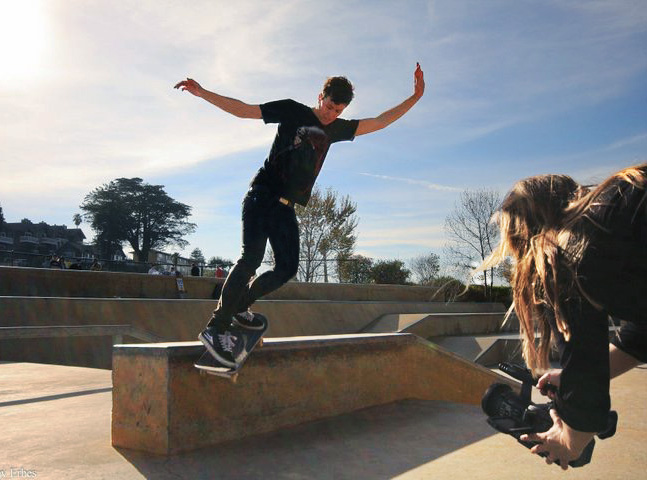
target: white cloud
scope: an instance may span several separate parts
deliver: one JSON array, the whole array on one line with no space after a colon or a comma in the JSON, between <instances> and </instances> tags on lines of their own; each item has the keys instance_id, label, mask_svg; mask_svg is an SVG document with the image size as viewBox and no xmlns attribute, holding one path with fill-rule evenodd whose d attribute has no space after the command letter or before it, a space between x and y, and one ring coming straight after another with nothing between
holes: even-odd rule
<instances>
[{"instance_id":1,"label":"white cloud","mask_svg":"<svg viewBox=\"0 0 647 480\"><path fill-rule=\"evenodd\" d=\"M406 183L406 184L420 186L426 189L438 191L460 191L463 189L457 187L442 185L422 180L411 179L407 178L397 177L386 175L382 175L367 173L360 173L360 175L379 179L391 182L395 182Z\"/></svg>"},{"instance_id":2,"label":"white cloud","mask_svg":"<svg viewBox=\"0 0 647 480\"><path fill-rule=\"evenodd\" d=\"M386 229L376 228L372 229L360 228L361 235L358 244L358 249L363 249L396 245L414 247L419 250L439 248L443 246L445 241L442 227L437 225L428 224L426 225L404 225L400 228L390 228Z\"/></svg>"}]
</instances>

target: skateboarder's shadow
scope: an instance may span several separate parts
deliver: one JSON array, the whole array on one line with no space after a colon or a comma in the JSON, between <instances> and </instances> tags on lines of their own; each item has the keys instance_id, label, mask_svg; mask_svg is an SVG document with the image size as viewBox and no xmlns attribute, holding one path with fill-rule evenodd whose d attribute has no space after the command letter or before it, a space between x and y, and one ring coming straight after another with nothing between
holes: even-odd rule
<instances>
[{"instance_id":1,"label":"skateboarder's shadow","mask_svg":"<svg viewBox=\"0 0 647 480\"><path fill-rule=\"evenodd\" d=\"M292 479L296 478L325 479L391 478L420 467L434 460L492 435L492 431L484 420L481 407L436 401L408 400L370 408L277 431L189 453L168 457L160 457L119 449L120 453L146 477L151 479L202 478L234 479L253 478Z\"/></svg>"}]
</instances>

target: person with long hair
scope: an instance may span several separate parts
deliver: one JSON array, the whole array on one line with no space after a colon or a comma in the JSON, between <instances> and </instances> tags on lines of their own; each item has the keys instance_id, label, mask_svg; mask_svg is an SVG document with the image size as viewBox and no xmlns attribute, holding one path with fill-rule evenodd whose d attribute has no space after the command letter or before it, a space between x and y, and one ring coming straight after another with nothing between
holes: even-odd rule
<instances>
[{"instance_id":1,"label":"person with long hair","mask_svg":"<svg viewBox=\"0 0 647 480\"><path fill-rule=\"evenodd\" d=\"M477 271L495 266L510 256L514 262L512 281L513 302L509 314L514 310L519 320L524 360L535 376L540 376L537 387L554 400L553 425L547 432L523 436L522 440L540 442L531 449L532 453L547 452L547 463L558 461L565 470L569 461L578 458L595 433L605 429L610 406L609 387L610 379L647 360L647 163L619 171L594 188L581 186L567 175L539 175L519 181L506 196L496 217L501 233L500 243ZM553 343L558 347L561 369L550 370L549 355ZM621 320L621 327L609 344L609 317ZM557 393L548 394L548 383L558 386Z\"/></svg>"}]
</instances>

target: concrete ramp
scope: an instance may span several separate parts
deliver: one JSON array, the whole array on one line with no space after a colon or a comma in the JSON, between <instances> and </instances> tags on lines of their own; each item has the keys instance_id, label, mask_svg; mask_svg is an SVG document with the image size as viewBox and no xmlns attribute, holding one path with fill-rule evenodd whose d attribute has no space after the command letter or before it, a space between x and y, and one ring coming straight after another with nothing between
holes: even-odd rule
<instances>
[{"instance_id":1,"label":"concrete ramp","mask_svg":"<svg viewBox=\"0 0 647 480\"><path fill-rule=\"evenodd\" d=\"M508 362L520 364L524 364L522 353L522 343L520 334L474 335L450 336L429 337L428 340L468 360L489 368L496 366L500 362ZM609 336L610 340L616 333L617 327L609 327ZM558 360L557 351L551 350L551 360Z\"/></svg>"},{"instance_id":2,"label":"concrete ramp","mask_svg":"<svg viewBox=\"0 0 647 480\"><path fill-rule=\"evenodd\" d=\"M195 342L115 346L113 360L113 393L112 442L114 446L160 454L188 451L370 407L407 399L436 400L479 405L484 390L494 381L508 381L497 374L469 362L435 345L410 334L364 334L266 339L264 347L254 353L241 372L236 384L222 378L201 374L193 365L203 351L202 344Z\"/></svg>"},{"instance_id":3,"label":"concrete ramp","mask_svg":"<svg viewBox=\"0 0 647 480\"><path fill-rule=\"evenodd\" d=\"M397 332L412 333L424 338L443 336L469 335L478 334L482 335L503 331L518 331L518 322L514 316L502 327L506 311L502 304L495 303L446 304L442 310L428 310L424 312L402 312L384 314L366 326L362 331L368 333L376 333Z\"/></svg>"},{"instance_id":4,"label":"concrete ramp","mask_svg":"<svg viewBox=\"0 0 647 480\"><path fill-rule=\"evenodd\" d=\"M503 361L524 364L521 354L521 342L518 334L512 335L487 335L483 336L477 335L452 336L442 337L433 337L428 340L466 359L487 367L493 367Z\"/></svg>"}]
</instances>

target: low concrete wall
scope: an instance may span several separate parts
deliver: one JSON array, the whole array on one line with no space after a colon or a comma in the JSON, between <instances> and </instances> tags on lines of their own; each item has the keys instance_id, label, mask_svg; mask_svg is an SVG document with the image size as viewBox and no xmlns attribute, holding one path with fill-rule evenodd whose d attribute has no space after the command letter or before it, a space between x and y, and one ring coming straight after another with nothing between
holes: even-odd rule
<instances>
[{"instance_id":1,"label":"low concrete wall","mask_svg":"<svg viewBox=\"0 0 647 480\"><path fill-rule=\"evenodd\" d=\"M144 332L169 341L195 340L200 330L206 323L216 302L204 300L171 300L119 299L16 297L0 297L0 327L41 327L97 325L130 325ZM112 355L112 337L78 337L0 340L0 360L21 361L111 369ZM126 336L128 343L137 340Z\"/></svg>"},{"instance_id":2,"label":"low concrete wall","mask_svg":"<svg viewBox=\"0 0 647 480\"><path fill-rule=\"evenodd\" d=\"M360 302L312 301L278 301L267 300L257 302L254 306L255 310L266 315L270 321L268 336L298 336L357 333L382 333L397 332L397 329L386 329L379 331L370 331L366 329L380 318L404 314L429 316L430 312L437 313L457 313L452 322L470 316L464 312L484 312L499 311L504 308L501 304L471 303L409 302L368 301ZM483 332L490 329L491 322L481 322ZM478 328L479 319L474 324L474 329Z\"/></svg>"},{"instance_id":3,"label":"low concrete wall","mask_svg":"<svg viewBox=\"0 0 647 480\"><path fill-rule=\"evenodd\" d=\"M50 269L11 267L0 267L0 296L76 297L99 298L147 298L174 299L180 297L175 276L127 273ZM219 288L224 281L223 279L200 277L183 277L186 298L206 299L213 298L214 289Z\"/></svg>"},{"instance_id":4,"label":"low concrete wall","mask_svg":"<svg viewBox=\"0 0 647 480\"><path fill-rule=\"evenodd\" d=\"M236 385L226 379L198 373L193 364L204 350L200 343L131 345L115 346L113 368L112 442L114 446L160 454L170 454L197 449L371 406L407 399L440 400L478 405L486 388L494 381L506 381L502 377L412 335L404 334L378 334L266 340L264 347L255 351L240 374Z\"/></svg>"},{"instance_id":5,"label":"low concrete wall","mask_svg":"<svg viewBox=\"0 0 647 480\"><path fill-rule=\"evenodd\" d=\"M437 302L442 303L443 298L436 298L437 289L433 287L421 286L358 284L318 283L289 282L276 291L269 294L263 299L274 300L318 300L341 301L373 301L416 302Z\"/></svg>"},{"instance_id":6,"label":"low concrete wall","mask_svg":"<svg viewBox=\"0 0 647 480\"><path fill-rule=\"evenodd\" d=\"M0 267L0 296L82 297L97 298L151 298L170 299L179 298L175 277L170 276L129 273L99 272L70 270L12 267ZM394 285L358 285L350 284L290 282L264 298L282 300L382 301L419 302L442 301L435 298L436 289L431 287ZM214 290L219 291L224 279L186 276L183 280L186 293L184 297L194 299L214 299Z\"/></svg>"},{"instance_id":7,"label":"low concrete wall","mask_svg":"<svg viewBox=\"0 0 647 480\"><path fill-rule=\"evenodd\" d=\"M169 341L190 341L195 339L210 317L216 302L211 300L117 299L87 298L0 297L0 326L65 326L88 325L129 325ZM342 334L358 333L378 317L398 312L436 312L499 308L490 304L483 304L395 302L349 302L315 301L261 300L254 305L255 310L266 315L270 321L267 337ZM111 368L111 338L89 338L77 337L72 339L16 339L0 341L0 360L25 361L105 368Z\"/></svg>"}]
</instances>

